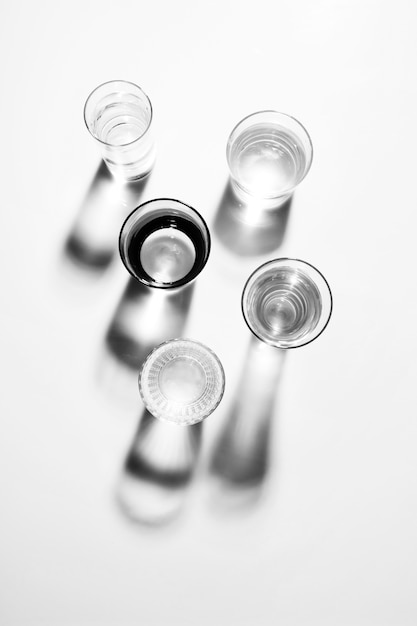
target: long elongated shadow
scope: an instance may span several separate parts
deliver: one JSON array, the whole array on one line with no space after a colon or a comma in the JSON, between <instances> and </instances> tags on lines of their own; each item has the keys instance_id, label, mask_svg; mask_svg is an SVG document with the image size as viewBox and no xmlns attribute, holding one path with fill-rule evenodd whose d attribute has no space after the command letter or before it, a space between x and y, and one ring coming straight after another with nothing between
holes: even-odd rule
<instances>
[{"instance_id":1,"label":"long elongated shadow","mask_svg":"<svg viewBox=\"0 0 417 626\"><path fill-rule=\"evenodd\" d=\"M145 410L125 462L119 481L116 496L123 511L132 521L151 526L159 526L174 520L182 510L198 459L202 441L202 423L191 426L179 426L157 420L149 412Z\"/></svg>"},{"instance_id":2,"label":"long elongated shadow","mask_svg":"<svg viewBox=\"0 0 417 626\"><path fill-rule=\"evenodd\" d=\"M254 337L251 337L238 385L229 414L225 418L224 426L213 449L210 466L211 474L216 478L215 505L224 509L248 507L256 503L261 495L270 467L272 431L279 381L284 366L285 352L264 344ZM285 237L292 201L291 197L279 206L266 208L254 200L247 204L236 196L229 180L225 188L215 216L214 233L224 246L238 257L248 257L275 252L282 244Z\"/></svg>"},{"instance_id":3,"label":"long elongated shadow","mask_svg":"<svg viewBox=\"0 0 417 626\"><path fill-rule=\"evenodd\" d=\"M283 243L289 217L292 199L291 197L279 207L266 209L260 208L255 200L245 204L235 194L229 181L225 188L215 216L214 225L214 231L221 243L236 255L246 257L259 255L274 251Z\"/></svg>"},{"instance_id":4,"label":"long elongated shadow","mask_svg":"<svg viewBox=\"0 0 417 626\"><path fill-rule=\"evenodd\" d=\"M270 461L271 434L273 423L274 408L276 403L279 381L282 374L286 352L267 345L253 337L250 342L233 403L215 447L211 463L211 472L218 480L216 495L216 505L224 509L253 505L258 500L268 473Z\"/></svg>"},{"instance_id":5,"label":"long elongated shadow","mask_svg":"<svg viewBox=\"0 0 417 626\"><path fill-rule=\"evenodd\" d=\"M181 336L191 303L193 288L193 283L177 289L168 290L146 287L133 278L130 278L124 293L116 309L109 326L105 339L105 345L112 355L121 363L137 371L150 351L157 345L167 340Z\"/></svg>"},{"instance_id":6,"label":"long elongated shadow","mask_svg":"<svg viewBox=\"0 0 417 626\"><path fill-rule=\"evenodd\" d=\"M93 179L86 195L81 205L77 216L64 244L64 253L66 258L81 268L102 272L109 266L117 250L117 245L120 228L125 218L137 205L147 183L148 177L136 182L125 182L119 181L112 176L104 162L102 161Z\"/></svg>"}]
</instances>

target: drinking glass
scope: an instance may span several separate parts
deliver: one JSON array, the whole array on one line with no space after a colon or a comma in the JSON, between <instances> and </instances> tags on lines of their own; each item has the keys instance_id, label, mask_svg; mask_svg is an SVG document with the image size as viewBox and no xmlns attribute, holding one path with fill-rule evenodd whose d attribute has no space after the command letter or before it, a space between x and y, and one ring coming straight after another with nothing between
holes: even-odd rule
<instances>
[{"instance_id":1,"label":"drinking glass","mask_svg":"<svg viewBox=\"0 0 417 626\"><path fill-rule=\"evenodd\" d=\"M147 286L165 289L179 287L189 283L196 278L206 264L210 251L210 234L205 221L195 209L177 200L161 198L149 201L139 206L128 216L121 229L119 241L120 255L125 266L132 276Z\"/></svg>"},{"instance_id":2,"label":"drinking glass","mask_svg":"<svg viewBox=\"0 0 417 626\"><path fill-rule=\"evenodd\" d=\"M85 104L84 111L84 117L87 128L93 137L101 147L103 158L112 174L117 178L127 181L139 180L149 174L153 166L155 158L155 148L151 129L152 115L152 106L148 97L140 87L133 83L121 80L114 80L102 84L92 91Z\"/></svg>"},{"instance_id":3,"label":"drinking glass","mask_svg":"<svg viewBox=\"0 0 417 626\"><path fill-rule=\"evenodd\" d=\"M154 349L146 359L139 374L139 390L146 408L153 416L163 421L167 421L179 425L192 425L200 422L213 412L219 404L224 393L225 381L224 371L221 363L217 356L206 346L198 342L187 339L174 339L163 343Z\"/></svg>"},{"instance_id":4,"label":"drinking glass","mask_svg":"<svg viewBox=\"0 0 417 626\"><path fill-rule=\"evenodd\" d=\"M256 269L247 281L242 294L242 309L244 318L249 328L255 336L265 343L275 347L287 349L299 347L308 344L319 336L328 324L332 310L332 296L330 288L324 276L313 266L302 260L286 258L281 258L267 262Z\"/></svg>"},{"instance_id":5,"label":"drinking glass","mask_svg":"<svg viewBox=\"0 0 417 626\"><path fill-rule=\"evenodd\" d=\"M247 203L254 201L261 208L277 207L286 201L307 174L311 166L313 151L311 139L303 125L293 117L276 111L268 110L254 113L246 117L237 124L229 136L226 151L233 189L237 196Z\"/></svg>"}]
</instances>

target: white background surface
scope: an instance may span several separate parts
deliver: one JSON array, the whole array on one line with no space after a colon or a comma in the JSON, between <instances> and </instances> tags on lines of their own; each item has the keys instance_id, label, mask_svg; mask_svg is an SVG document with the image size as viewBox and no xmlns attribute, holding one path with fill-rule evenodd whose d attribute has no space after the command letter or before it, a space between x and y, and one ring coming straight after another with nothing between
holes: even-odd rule
<instances>
[{"instance_id":1,"label":"white background surface","mask_svg":"<svg viewBox=\"0 0 417 626\"><path fill-rule=\"evenodd\" d=\"M259 626L407 626L417 623L417 555L415 363L417 301L415 284L417 51L415 2L364 1L150 2L86 1L82 3L24 2L2 3L0 24L1 34L2 203L1 220L2 319L1 332L2 379L0 437L1 473L0 624L100 626L238 625ZM211 225L227 179L225 146L230 129L246 114L268 107L292 114L306 124L316 149L311 171L295 196L284 244L272 256L297 256L319 266L332 286L336 308L329 327L318 341L288 355L275 418L273 461L265 496L256 509L220 516L211 505L211 484L206 472L212 442L232 401L250 335L240 315L240 293L246 277L266 257L241 260L223 248L214 235L211 259L197 284L185 334L209 344L223 360L228 382L223 404L206 422L202 463L182 519L166 529L145 529L129 524L114 503L113 490L142 408L135 387L121 397L100 372L103 337L128 276L119 261L96 283L62 269L61 249L99 162L96 146L83 125L82 110L86 96L99 82L122 77L142 86L152 99L159 158L143 198L175 196L197 208Z\"/></svg>"}]
</instances>

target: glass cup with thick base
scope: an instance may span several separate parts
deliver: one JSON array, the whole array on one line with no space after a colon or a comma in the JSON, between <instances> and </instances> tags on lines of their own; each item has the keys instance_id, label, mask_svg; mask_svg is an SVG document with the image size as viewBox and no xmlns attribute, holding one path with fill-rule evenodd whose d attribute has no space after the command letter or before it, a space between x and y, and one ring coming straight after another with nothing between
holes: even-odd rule
<instances>
[{"instance_id":1,"label":"glass cup with thick base","mask_svg":"<svg viewBox=\"0 0 417 626\"><path fill-rule=\"evenodd\" d=\"M312 265L302 260L286 258L281 258L267 262L256 269L247 281L242 294L242 309L244 318L249 328L256 337L265 343L278 348L286 349L300 347L309 343L318 337L325 329L331 316L333 304L331 290L324 276Z\"/></svg>"},{"instance_id":2,"label":"glass cup with thick base","mask_svg":"<svg viewBox=\"0 0 417 626\"><path fill-rule=\"evenodd\" d=\"M206 264L210 251L210 234L205 221L195 209L177 200L161 198L149 201L141 205L130 214L124 223L120 232L119 247L121 258L126 268L132 276L147 286L163 289L172 289L188 284L196 278Z\"/></svg>"},{"instance_id":3,"label":"glass cup with thick base","mask_svg":"<svg viewBox=\"0 0 417 626\"><path fill-rule=\"evenodd\" d=\"M211 414L219 404L223 396L225 384L224 370L220 361L214 352L201 343L187 339L173 339L161 344L150 353L142 366L139 376L139 390L146 408L155 418L180 425L192 425L200 422Z\"/></svg>"},{"instance_id":4,"label":"glass cup with thick base","mask_svg":"<svg viewBox=\"0 0 417 626\"><path fill-rule=\"evenodd\" d=\"M241 120L232 131L227 142L226 154L230 172L232 187L236 195L247 205L255 204L256 208L275 208L285 203L308 173L312 162L313 150L310 136L302 124L292 116L272 110L267 110L254 113Z\"/></svg>"}]
</instances>

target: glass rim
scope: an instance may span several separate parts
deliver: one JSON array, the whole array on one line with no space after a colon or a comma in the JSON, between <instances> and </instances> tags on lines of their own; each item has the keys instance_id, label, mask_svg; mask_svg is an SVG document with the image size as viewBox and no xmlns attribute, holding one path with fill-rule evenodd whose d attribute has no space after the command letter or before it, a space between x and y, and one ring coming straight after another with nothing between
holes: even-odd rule
<instances>
[{"instance_id":1,"label":"glass rim","mask_svg":"<svg viewBox=\"0 0 417 626\"><path fill-rule=\"evenodd\" d=\"M240 120L233 128L229 135L226 146L226 158L230 173L233 178L241 189L250 196L254 195L248 188L241 184L234 174L229 157L230 153L231 139L234 134L241 125L251 118L267 114L274 114L293 121L301 130L305 134L310 150L310 154L307 165L300 179L293 185L280 191L279 195L269 195L264 198L269 199L280 198L280 197L290 193L304 180L310 170L312 164L314 153L314 147L309 133L303 124L298 119L291 115L283 112L272 109L266 109L251 113Z\"/></svg>"},{"instance_id":2,"label":"glass rim","mask_svg":"<svg viewBox=\"0 0 417 626\"><path fill-rule=\"evenodd\" d=\"M178 426L187 426L196 425L201 422L214 412L219 405L224 395L226 380L224 368L219 358L215 352L205 344L190 338L177 337L162 342L156 346L149 352L140 368L138 375L138 383L139 393L146 409L156 418L162 421L177 425ZM177 342L183 342L197 346L210 354L213 358L219 368L222 382L221 391L214 405L211 407L209 412L196 422L186 423L181 424L160 416L161 415L155 415L144 398L142 390L142 375L146 366L154 354L156 352L168 344L174 344Z\"/></svg>"},{"instance_id":3,"label":"glass rim","mask_svg":"<svg viewBox=\"0 0 417 626\"><path fill-rule=\"evenodd\" d=\"M333 310L333 295L329 283L323 274L312 264L299 258L289 257L282 257L265 262L257 267L250 275L246 281L242 291L241 304L242 315L247 326L254 336L262 342L278 349L284 350L295 349L309 344L319 337L323 332L329 323ZM246 292L249 284L252 279L257 273L261 274L263 269L267 266L271 266L277 262L289 261L308 266L318 274L324 282L328 290L330 306L326 322L316 335L304 342L296 345L284 346L279 346L259 335L251 326L245 313L245 304L244 306Z\"/></svg>"},{"instance_id":4,"label":"glass rim","mask_svg":"<svg viewBox=\"0 0 417 626\"><path fill-rule=\"evenodd\" d=\"M153 118L153 109L151 101L149 97L143 89L135 83L121 79L116 79L103 82L92 90L85 101L83 112L84 121L88 131L93 138L103 145L113 148L123 148L132 145L144 137L144 136L148 131L151 125ZM115 144L104 141L95 135L93 134L87 121L87 116L86 114L87 106L93 94L103 87L113 83L122 83L133 86L141 92L147 101L150 107L150 116L149 121L145 129L140 136L126 143L120 144Z\"/></svg>"},{"instance_id":5,"label":"glass rim","mask_svg":"<svg viewBox=\"0 0 417 626\"><path fill-rule=\"evenodd\" d=\"M119 234L118 242L119 254L125 268L134 279L150 288L157 289L173 289L188 285L199 275L206 265L211 251L211 235L207 223L200 213L193 207L177 199L165 197L161 197L159 198L154 198L142 203L130 212L123 222ZM174 204L183 206L195 213L202 223L207 237L207 248L204 261L201 268L196 276L189 280L184 280L188 274L172 284L154 284L146 282L141 279L129 268L125 262L124 257L125 256L122 250L122 242L123 232L126 224L133 214L149 204L155 203L160 201L174 203Z\"/></svg>"}]
</instances>

